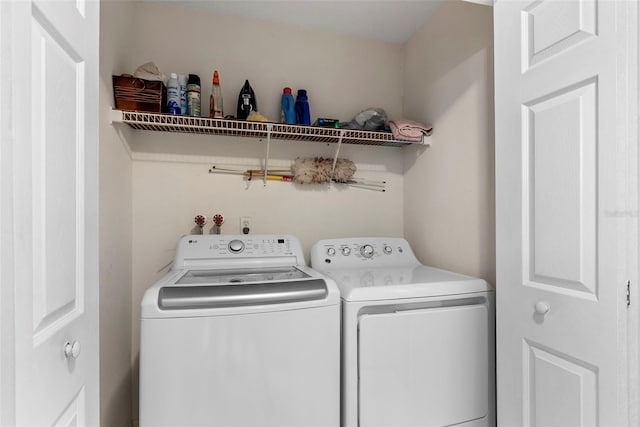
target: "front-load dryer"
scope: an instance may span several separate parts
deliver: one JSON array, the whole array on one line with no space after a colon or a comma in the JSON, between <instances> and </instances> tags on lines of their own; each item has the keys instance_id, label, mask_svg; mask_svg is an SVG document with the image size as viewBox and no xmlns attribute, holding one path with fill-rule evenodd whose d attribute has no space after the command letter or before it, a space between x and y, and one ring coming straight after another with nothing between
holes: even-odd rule
<instances>
[{"instance_id":1,"label":"front-load dryer","mask_svg":"<svg viewBox=\"0 0 640 427\"><path fill-rule=\"evenodd\" d=\"M335 280L340 289L342 301L342 377L341 426L346 427L489 426L495 426L495 340L494 292L484 280L422 265L417 259L407 241L399 238L344 238L318 241L311 249L311 266Z\"/></svg>"},{"instance_id":2,"label":"front-load dryer","mask_svg":"<svg viewBox=\"0 0 640 427\"><path fill-rule=\"evenodd\" d=\"M290 235L195 235L182 238L179 242L172 270L145 292L141 307L140 404L140 426L276 427L325 426L339 427L340 360L340 302L338 289L334 281L306 266L300 242Z\"/></svg>"}]
</instances>

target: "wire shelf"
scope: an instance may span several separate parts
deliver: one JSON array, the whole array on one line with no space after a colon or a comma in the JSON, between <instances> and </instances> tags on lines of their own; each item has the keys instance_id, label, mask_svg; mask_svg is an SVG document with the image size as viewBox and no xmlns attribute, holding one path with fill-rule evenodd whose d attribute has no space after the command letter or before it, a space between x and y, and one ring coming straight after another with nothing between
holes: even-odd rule
<instances>
[{"instance_id":1,"label":"wire shelf","mask_svg":"<svg viewBox=\"0 0 640 427\"><path fill-rule=\"evenodd\" d=\"M249 137L264 139L270 135L271 139L305 141L327 143L337 143L380 146L387 146L428 145L424 137L421 143L394 140L391 133L359 130L353 130L272 123L182 116L134 111L113 110L114 116L112 121L118 123L125 123L134 129L154 131L217 135Z\"/></svg>"}]
</instances>

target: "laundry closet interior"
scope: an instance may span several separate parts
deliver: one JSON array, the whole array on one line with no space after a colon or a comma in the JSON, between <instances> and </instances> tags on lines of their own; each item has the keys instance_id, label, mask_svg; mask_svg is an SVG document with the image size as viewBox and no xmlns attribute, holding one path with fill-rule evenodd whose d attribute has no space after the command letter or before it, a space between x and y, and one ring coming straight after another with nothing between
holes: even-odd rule
<instances>
[{"instance_id":1,"label":"laundry closet interior","mask_svg":"<svg viewBox=\"0 0 640 427\"><path fill-rule=\"evenodd\" d=\"M406 41L390 42L265 20L216 13L173 3L142 1L102 1L100 8L100 391L102 425L128 425L137 421L140 300L145 290L165 273L180 237L193 232L195 215L224 215L223 234L240 234L240 216L251 216L251 233L265 234L287 233L299 237L308 258L311 245L321 239L360 236L394 236L407 238L421 263L477 277L495 285L495 220L493 68L493 9L487 6L458 0L433 2L433 12ZM127 73L152 60L163 73L198 74L202 81L202 111L207 112L212 70L219 70L226 114L234 114L238 93L247 78L255 91L259 113L279 121L281 88L307 89L312 117L333 117L345 122L367 108L383 108L390 119L406 118L433 125L434 131L427 144L394 147L341 144L339 156L356 162L358 177L386 182L384 192L333 184L304 185L272 181L246 181L240 175L208 173L212 165L243 169L261 168L265 159L265 140L244 137L135 130L122 123L114 123L112 75ZM271 140L267 160L271 168L288 168L297 157L334 157L337 145L318 142ZM363 16L377 2L360 2ZM210 233L211 222L203 230Z\"/></svg>"}]
</instances>

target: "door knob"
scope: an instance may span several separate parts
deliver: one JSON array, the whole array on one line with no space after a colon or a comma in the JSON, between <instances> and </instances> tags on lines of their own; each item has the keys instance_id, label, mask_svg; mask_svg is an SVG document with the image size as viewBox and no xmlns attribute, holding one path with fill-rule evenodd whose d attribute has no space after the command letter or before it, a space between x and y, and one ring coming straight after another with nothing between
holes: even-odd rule
<instances>
[{"instance_id":1,"label":"door knob","mask_svg":"<svg viewBox=\"0 0 640 427\"><path fill-rule=\"evenodd\" d=\"M544 301L538 301L535 305L534 307L537 314L544 315L550 310L550 307L548 303Z\"/></svg>"},{"instance_id":2,"label":"door knob","mask_svg":"<svg viewBox=\"0 0 640 427\"><path fill-rule=\"evenodd\" d=\"M81 347L80 343L76 340L72 341L74 342L68 342L70 341L65 342L64 347L63 345L64 354L66 358L71 358L75 359L79 356L81 351Z\"/></svg>"}]
</instances>

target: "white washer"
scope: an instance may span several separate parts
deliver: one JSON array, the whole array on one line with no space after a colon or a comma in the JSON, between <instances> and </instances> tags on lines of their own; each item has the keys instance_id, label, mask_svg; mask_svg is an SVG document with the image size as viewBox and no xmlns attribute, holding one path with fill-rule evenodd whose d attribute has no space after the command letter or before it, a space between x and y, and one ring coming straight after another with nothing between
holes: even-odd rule
<instances>
[{"instance_id":1,"label":"white washer","mask_svg":"<svg viewBox=\"0 0 640 427\"><path fill-rule=\"evenodd\" d=\"M141 305L140 426L338 426L340 402L340 307L339 290L333 281L306 266L300 243L295 237L286 235L196 235L180 239L172 271L146 291Z\"/></svg>"},{"instance_id":2,"label":"white washer","mask_svg":"<svg viewBox=\"0 0 640 427\"><path fill-rule=\"evenodd\" d=\"M494 293L484 280L425 266L416 259L407 241L399 238L348 238L318 241L311 249L311 266L334 279L340 288L342 300L342 399L341 422L342 427L475 426L495 426Z\"/></svg>"}]
</instances>

